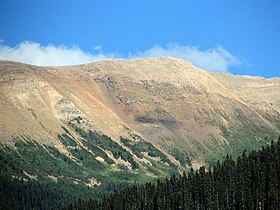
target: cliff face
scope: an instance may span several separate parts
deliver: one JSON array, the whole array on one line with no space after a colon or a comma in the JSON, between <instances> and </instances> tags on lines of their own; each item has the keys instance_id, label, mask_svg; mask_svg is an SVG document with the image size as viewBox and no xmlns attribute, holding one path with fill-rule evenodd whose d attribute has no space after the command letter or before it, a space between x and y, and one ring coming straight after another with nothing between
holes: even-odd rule
<instances>
[{"instance_id":1,"label":"cliff face","mask_svg":"<svg viewBox=\"0 0 280 210\"><path fill-rule=\"evenodd\" d=\"M75 139L81 142L81 137L77 132L77 128L87 131L97 131L110 137L118 144L126 148L120 137L134 140L137 136L152 144L166 155L175 164L179 164L174 151L181 150L192 162L193 166L204 163L210 159L226 153L234 154L246 148L253 148L269 141L269 136L279 134L280 126L280 78L266 79L260 77L236 76L226 73L211 73L195 67L189 62L179 59L168 57L128 60L111 60L77 66L63 67L41 67L9 62L0 62L0 136L2 144L14 145L16 138L20 136L34 140L43 145L53 145L66 155L68 149L56 136L68 130ZM131 154L134 151L127 149Z\"/></svg>"}]
</instances>

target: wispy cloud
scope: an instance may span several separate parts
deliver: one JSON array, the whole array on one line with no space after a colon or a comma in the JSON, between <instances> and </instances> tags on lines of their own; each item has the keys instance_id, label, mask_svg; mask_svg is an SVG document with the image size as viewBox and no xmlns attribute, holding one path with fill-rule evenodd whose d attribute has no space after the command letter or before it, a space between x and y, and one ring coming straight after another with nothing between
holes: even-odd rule
<instances>
[{"instance_id":1,"label":"wispy cloud","mask_svg":"<svg viewBox=\"0 0 280 210\"><path fill-rule=\"evenodd\" d=\"M57 46L50 44L46 46L43 46L39 43L28 41L23 42L13 47L7 45L2 41L0 41L0 59L14 61L31 64L45 66L49 66L72 65L86 63L108 59L120 58L119 53L103 52L102 46L95 46L93 52L85 52L78 47ZM192 62L195 66L212 71L227 71L229 67L244 64L244 62L228 52L224 47L220 45L214 48L205 50L201 50L197 47L176 44L174 43L170 43L164 47L156 45L151 48L141 52L131 53L123 58L153 57L170 56L181 58Z\"/></svg>"},{"instance_id":2,"label":"wispy cloud","mask_svg":"<svg viewBox=\"0 0 280 210\"><path fill-rule=\"evenodd\" d=\"M243 62L239 60L236 56L231 55L224 47L220 45L214 48L209 49L205 50L200 50L199 48L191 46L181 45L175 43L171 43L164 47L156 45L149 49L143 52L139 52L135 54L131 54L130 57L150 57L171 56L181 58L192 62L195 66L212 71L227 71L230 66L237 66L242 64Z\"/></svg>"},{"instance_id":3,"label":"wispy cloud","mask_svg":"<svg viewBox=\"0 0 280 210\"><path fill-rule=\"evenodd\" d=\"M95 54L85 52L78 47L55 46L51 44L44 46L38 43L27 41L25 41L14 47L7 46L0 42L0 59L5 60L16 61L29 64L45 66L52 66L71 65L87 63L107 59L114 58L117 56L113 53L101 53L100 51ZM98 45L94 50L99 50L102 48Z\"/></svg>"}]
</instances>

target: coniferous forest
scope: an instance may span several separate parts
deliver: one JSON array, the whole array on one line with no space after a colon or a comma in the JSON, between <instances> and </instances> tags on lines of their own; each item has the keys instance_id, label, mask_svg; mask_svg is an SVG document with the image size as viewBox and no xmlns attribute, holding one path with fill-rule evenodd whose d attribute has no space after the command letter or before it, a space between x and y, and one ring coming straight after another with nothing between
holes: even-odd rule
<instances>
[{"instance_id":1,"label":"coniferous forest","mask_svg":"<svg viewBox=\"0 0 280 210\"><path fill-rule=\"evenodd\" d=\"M47 209L56 208L67 209L94 209L98 210L115 209L119 210L132 209L166 210L177 209L219 209L223 210L228 209L280 209L280 137L277 142L271 143L271 145L262 147L259 151L244 152L237 160L233 160L230 156L226 156L223 161L219 161L212 167L207 168L203 167L195 171L193 170L178 177L174 175L171 178L161 179L154 183L147 183L144 185L136 185L128 187L110 194L106 194L100 199L83 200L82 197L78 198L59 190L58 186L48 185L42 186L38 184L31 183L27 184L21 181L1 176L0 189L0 209ZM70 203L76 199L71 205Z\"/></svg>"}]
</instances>

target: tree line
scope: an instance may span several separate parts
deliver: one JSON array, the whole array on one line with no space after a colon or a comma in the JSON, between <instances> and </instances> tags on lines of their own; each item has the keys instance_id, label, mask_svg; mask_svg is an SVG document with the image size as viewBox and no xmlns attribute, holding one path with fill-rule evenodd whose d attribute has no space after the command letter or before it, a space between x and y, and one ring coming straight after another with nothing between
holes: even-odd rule
<instances>
[{"instance_id":1,"label":"tree line","mask_svg":"<svg viewBox=\"0 0 280 210\"><path fill-rule=\"evenodd\" d=\"M37 181L26 181L9 176L1 171L0 176L0 209L73 209L116 210L152 210L195 209L199 210L254 209L280 209L280 137L277 142L273 142L269 145L263 146L261 150L248 152L244 151L242 155L235 161L229 154L223 161L219 161L211 168L202 167L198 170L192 170L179 176L174 175L169 178L159 179L155 182L149 182L143 185L135 185L110 193L105 194L98 199L94 195L94 189L87 189L81 188L79 194L77 190L69 187L65 188L63 183L41 183ZM92 199L87 199L89 194L92 194Z\"/></svg>"},{"instance_id":2,"label":"tree line","mask_svg":"<svg viewBox=\"0 0 280 210\"><path fill-rule=\"evenodd\" d=\"M137 209L142 210L159 210L188 209L207 210L246 209L280 209L280 136L278 141L267 146L263 146L261 150L248 153L245 150L242 155L235 161L232 157L227 155L223 161L218 161L214 167L207 168L203 167L196 171L192 170L187 174L185 173L179 177L173 176L164 180L158 179L156 183L147 183L143 186L135 185L109 195L105 195L100 201L92 200L82 200L70 205L62 206L62 209L82 209L111 210L118 210L122 209L133 210Z\"/></svg>"}]
</instances>

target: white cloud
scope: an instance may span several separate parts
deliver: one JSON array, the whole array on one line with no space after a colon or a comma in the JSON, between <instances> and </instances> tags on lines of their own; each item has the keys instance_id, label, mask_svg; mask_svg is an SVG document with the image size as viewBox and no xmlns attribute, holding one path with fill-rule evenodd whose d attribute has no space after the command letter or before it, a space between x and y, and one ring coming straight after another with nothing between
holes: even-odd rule
<instances>
[{"instance_id":1,"label":"white cloud","mask_svg":"<svg viewBox=\"0 0 280 210\"><path fill-rule=\"evenodd\" d=\"M52 66L71 65L87 63L106 59L115 58L115 54L113 53L104 54L100 52L96 54L87 53L83 51L78 47L74 47L56 46L50 44L46 46L42 46L38 43L27 41L25 41L14 47L7 46L0 42L0 60L7 60L14 61L36 65L47 66ZM97 45L97 49L101 50L101 47Z\"/></svg>"},{"instance_id":2,"label":"white cloud","mask_svg":"<svg viewBox=\"0 0 280 210\"><path fill-rule=\"evenodd\" d=\"M98 45L94 47L94 50L101 51L102 50L102 46Z\"/></svg>"},{"instance_id":3,"label":"white cloud","mask_svg":"<svg viewBox=\"0 0 280 210\"><path fill-rule=\"evenodd\" d=\"M0 41L0 59L14 61L36 65L48 66L72 65L92 62L101 60L117 58L121 54L117 53L102 52L102 46L95 46L92 53L85 52L78 47L55 46L51 44L44 46L35 42L25 41L14 47L6 46L3 41ZM156 45L149 49L142 52L130 53L126 58L151 57L171 56L184 59L192 62L195 66L212 71L227 71L229 67L239 65L243 63L236 57L232 55L225 49L221 46L206 50L201 50L196 47L171 43L163 47Z\"/></svg>"},{"instance_id":4,"label":"white cloud","mask_svg":"<svg viewBox=\"0 0 280 210\"><path fill-rule=\"evenodd\" d=\"M140 57L152 57L171 56L181 58L192 62L195 66L212 71L227 71L229 66L239 66L242 62L238 58L232 55L220 45L214 48L206 50L199 50L199 48L191 46L187 46L171 43L164 48L160 46L156 45L149 49L143 52L139 52L135 54L130 55L131 58Z\"/></svg>"}]
</instances>

